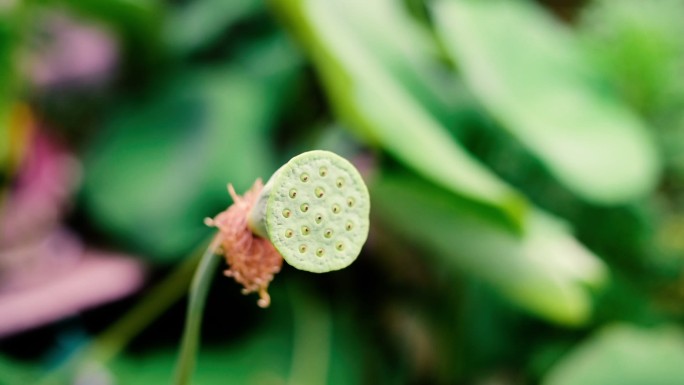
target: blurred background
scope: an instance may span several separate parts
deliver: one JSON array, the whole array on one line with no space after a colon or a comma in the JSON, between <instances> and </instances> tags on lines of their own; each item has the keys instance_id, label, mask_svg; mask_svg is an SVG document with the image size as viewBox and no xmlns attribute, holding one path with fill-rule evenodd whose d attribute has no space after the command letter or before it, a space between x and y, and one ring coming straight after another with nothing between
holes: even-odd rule
<instances>
[{"instance_id":1,"label":"blurred background","mask_svg":"<svg viewBox=\"0 0 684 385\"><path fill-rule=\"evenodd\" d=\"M372 201L370 237L359 259L346 270L320 275L298 271L286 265L271 285L272 306L258 309L255 295L241 296L240 286L217 271L206 307L202 346L195 378L197 384L412 384L541 385L684 384L684 0L139 0L0 0L0 384L163 384L171 381L184 320L187 292L193 270L212 233L202 222L230 205L226 182L242 193L259 177L264 179L296 153L323 148L351 159L368 183Z\"/></svg>"}]
</instances>

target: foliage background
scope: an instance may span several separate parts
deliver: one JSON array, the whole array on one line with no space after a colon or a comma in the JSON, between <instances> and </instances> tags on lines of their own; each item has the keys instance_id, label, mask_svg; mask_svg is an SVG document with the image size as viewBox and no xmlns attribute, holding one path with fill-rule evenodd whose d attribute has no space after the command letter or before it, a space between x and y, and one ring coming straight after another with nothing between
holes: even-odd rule
<instances>
[{"instance_id":1,"label":"foliage background","mask_svg":"<svg viewBox=\"0 0 684 385\"><path fill-rule=\"evenodd\" d=\"M185 1L69 0L4 1L0 10L0 319L0 384L53 383L122 384L161 384L171 380L184 316L184 297L195 258L210 233L201 221L230 205L226 182L244 192L258 176L265 179L293 155L314 148L331 150L354 161L368 182L373 202L370 240L356 263L343 271L317 276L285 267L271 286L273 306L263 311L229 279L216 279L209 297L196 380L197 384L676 384L684 382L684 258L684 32L682 0L515 1L511 0L189 0ZM71 290L57 290L56 282L74 282Z\"/></svg>"}]
</instances>

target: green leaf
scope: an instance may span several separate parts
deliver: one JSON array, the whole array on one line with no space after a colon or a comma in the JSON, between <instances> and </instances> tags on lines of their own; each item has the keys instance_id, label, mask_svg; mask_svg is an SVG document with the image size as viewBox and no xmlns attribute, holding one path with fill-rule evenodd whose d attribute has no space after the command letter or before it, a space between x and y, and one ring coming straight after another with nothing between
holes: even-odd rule
<instances>
[{"instance_id":1,"label":"green leaf","mask_svg":"<svg viewBox=\"0 0 684 385\"><path fill-rule=\"evenodd\" d=\"M258 324L240 332L239 337L232 340L215 341L200 349L197 364L197 370L192 383L209 385L216 384L249 384L272 383L310 384L360 384L363 365L358 359L358 352L369 349L358 335L358 324L350 323L347 314L350 310L344 307L335 309L315 294L316 290L307 286L289 285L286 295L274 294L274 301L269 309L260 311ZM173 365L177 357L175 351L169 350L149 351L144 355L122 357L111 365L114 376L120 384L169 384ZM240 312L232 317L241 317Z\"/></svg>"},{"instance_id":2,"label":"green leaf","mask_svg":"<svg viewBox=\"0 0 684 385\"><path fill-rule=\"evenodd\" d=\"M16 12L11 6L7 10L0 9L0 175L5 172L11 161L11 149L12 136L18 134L11 131L18 128L10 127L11 123L10 112L13 94L15 90L17 81L15 71L14 59L16 47L17 33L17 21L20 12Z\"/></svg>"},{"instance_id":3,"label":"green leaf","mask_svg":"<svg viewBox=\"0 0 684 385\"><path fill-rule=\"evenodd\" d=\"M85 159L86 170L84 188L85 203L95 219L101 226L145 251L157 256L166 258L182 255L208 232L201 219L229 205L230 201L225 185L232 182L238 191L244 191L259 177L267 177L274 169L274 155L268 143L267 132L277 111L278 100L271 87L237 70L215 70L178 78L147 100L137 102L119 110L106 131L91 147Z\"/></svg>"},{"instance_id":4,"label":"green leaf","mask_svg":"<svg viewBox=\"0 0 684 385\"><path fill-rule=\"evenodd\" d=\"M45 5L51 5L56 8L65 7L77 13L86 17L99 20L106 24L115 34L121 38L121 42L129 55L134 55L131 59L138 65L143 64L136 62L156 63L160 54L161 42L161 35L163 16L163 8L161 2L154 0L131 1L127 0L45 0Z\"/></svg>"},{"instance_id":5,"label":"green leaf","mask_svg":"<svg viewBox=\"0 0 684 385\"><path fill-rule=\"evenodd\" d=\"M239 20L254 14L263 9L263 2L256 0L234 0L230 1L216 0L196 0L183 5L177 9L173 9L169 16L166 31L168 43L176 50L183 53L194 51L218 39L227 28Z\"/></svg>"},{"instance_id":6,"label":"green leaf","mask_svg":"<svg viewBox=\"0 0 684 385\"><path fill-rule=\"evenodd\" d=\"M434 11L438 32L474 93L494 116L533 153L544 163L560 182L583 199L600 204L617 204L636 198L652 190L658 178L660 166L655 148L642 122L606 90L605 82L587 60L573 35L528 2L503 0L472 1L471 0L437 1Z\"/></svg>"},{"instance_id":7,"label":"green leaf","mask_svg":"<svg viewBox=\"0 0 684 385\"><path fill-rule=\"evenodd\" d=\"M684 12L684 3L678 0L655 0L646 2L635 0L601 0L592 2L583 12L579 25L580 35L587 48L613 85L628 102L648 118L658 130L659 140L663 157L669 169L680 175L684 175L684 162L681 155L684 149L684 81L680 74L684 61L684 25L678 16Z\"/></svg>"},{"instance_id":8,"label":"green leaf","mask_svg":"<svg viewBox=\"0 0 684 385\"><path fill-rule=\"evenodd\" d=\"M557 220L539 211L534 211L530 217L527 230L522 237L512 234L471 203L458 198L446 191L416 178L392 175L382 175L370 185L373 211L381 223L396 231L400 237L425 249L428 256L436 266L443 266L451 271L472 276L486 283L495 289L503 296L524 309L558 323L569 325L581 325L590 319L592 302L587 286L599 287L606 278L606 269L602 262L575 240Z\"/></svg>"},{"instance_id":9,"label":"green leaf","mask_svg":"<svg viewBox=\"0 0 684 385\"><path fill-rule=\"evenodd\" d=\"M245 384L262 382L268 379L282 379L286 376L288 367L290 354L282 354L290 350L288 329L272 327L265 329L261 329L259 333L250 335L248 339L232 345L221 345L203 348L198 357L198 369L193 381L196 384ZM126 357L117 361L112 367L118 383L134 385L139 384L165 384L169 382L177 353L171 349L162 351L151 352L139 357Z\"/></svg>"},{"instance_id":10,"label":"green leaf","mask_svg":"<svg viewBox=\"0 0 684 385\"><path fill-rule=\"evenodd\" d=\"M287 17L298 36L309 52L323 81L334 108L342 119L369 141L376 143L409 167L438 184L458 194L498 209L506 214L509 221L521 227L526 204L522 197L466 152L448 133L443 123L449 121L447 94L435 84L440 84L438 73L430 71L429 49L418 32L396 2L387 0L368 2L359 0L342 2L319 0L276 0L280 14Z\"/></svg>"},{"instance_id":11,"label":"green leaf","mask_svg":"<svg viewBox=\"0 0 684 385\"><path fill-rule=\"evenodd\" d=\"M649 329L626 325L614 325L604 328L575 348L553 367L543 382L544 385L604 385L609 384L632 385L668 385L681 383L684 378L684 335L680 329L673 327L661 327Z\"/></svg>"},{"instance_id":12,"label":"green leaf","mask_svg":"<svg viewBox=\"0 0 684 385\"><path fill-rule=\"evenodd\" d=\"M17 385L30 383L30 381L37 371L38 368L33 365L20 361L12 359L3 355L0 355L0 383L8 385Z\"/></svg>"},{"instance_id":13,"label":"green leaf","mask_svg":"<svg viewBox=\"0 0 684 385\"><path fill-rule=\"evenodd\" d=\"M583 10L579 25L579 31L583 41L606 75L616 86L620 92L633 106L651 117L676 117L684 104L684 81L679 75L681 67L684 63L684 25L679 17L684 11L684 3L678 0L654 0L646 2L637 0L598 0L592 2Z\"/></svg>"}]
</instances>

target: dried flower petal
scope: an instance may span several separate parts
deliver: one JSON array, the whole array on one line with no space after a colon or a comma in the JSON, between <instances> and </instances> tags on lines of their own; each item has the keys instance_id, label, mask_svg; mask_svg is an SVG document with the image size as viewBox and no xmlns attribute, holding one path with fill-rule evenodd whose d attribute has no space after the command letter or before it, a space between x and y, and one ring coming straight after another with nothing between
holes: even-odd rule
<instances>
[{"instance_id":1,"label":"dried flower petal","mask_svg":"<svg viewBox=\"0 0 684 385\"><path fill-rule=\"evenodd\" d=\"M263 308L268 307L270 303L270 297L267 291L269 283L273 280L274 275L280 271L284 259L276 250L269 240L255 235L249 229L247 223L247 216L254 205L263 187L263 182L259 178L244 196L239 196L235 191L232 185L228 185L229 192L234 202L228 209L220 213L213 219L204 220L206 224L219 229L222 240L222 251L229 267L224 274L244 286L243 294L255 292L259 293L258 305Z\"/></svg>"}]
</instances>

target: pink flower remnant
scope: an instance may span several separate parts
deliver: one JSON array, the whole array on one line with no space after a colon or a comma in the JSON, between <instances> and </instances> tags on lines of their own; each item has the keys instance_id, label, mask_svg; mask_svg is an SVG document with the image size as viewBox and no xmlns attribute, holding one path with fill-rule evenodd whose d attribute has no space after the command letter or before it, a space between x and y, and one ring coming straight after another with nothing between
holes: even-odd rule
<instances>
[{"instance_id":1,"label":"pink flower remnant","mask_svg":"<svg viewBox=\"0 0 684 385\"><path fill-rule=\"evenodd\" d=\"M247 217L255 203L263 187L263 182L259 179L254 184L243 196L237 195L231 183L227 186L234 203L228 209L220 213L213 219L208 218L204 221L208 226L217 227L220 232L222 253L226 259L229 268L224 271L225 275L233 278L244 287L243 294L257 292L260 297L257 303L262 308L268 307L270 303L270 297L267 291L269 283L273 280L274 275L279 272L282 266L283 259L268 239L258 237L251 232L247 224Z\"/></svg>"}]
</instances>

